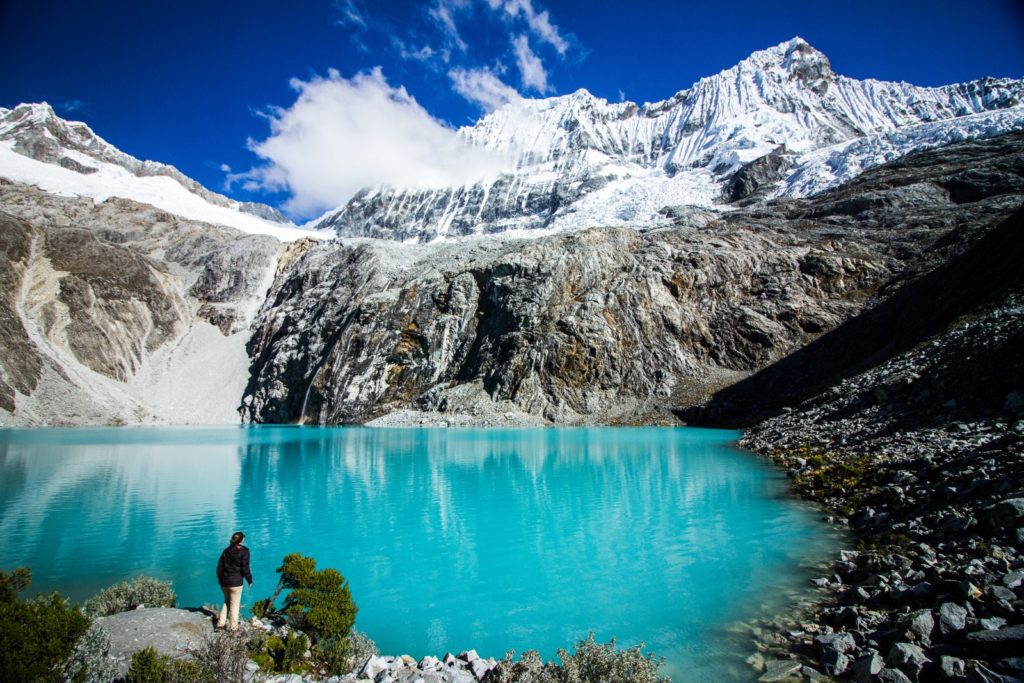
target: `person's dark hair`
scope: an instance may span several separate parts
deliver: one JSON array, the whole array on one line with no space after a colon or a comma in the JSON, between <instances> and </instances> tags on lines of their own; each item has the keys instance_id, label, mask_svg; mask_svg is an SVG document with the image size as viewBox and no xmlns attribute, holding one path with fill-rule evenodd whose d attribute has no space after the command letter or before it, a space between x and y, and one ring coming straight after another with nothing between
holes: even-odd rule
<instances>
[{"instance_id":1,"label":"person's dark hair","mask_svg":"<svg viewBox=\"0 0 1024 683\"><path fill-rule=\"evenodd\" d=\"M232 536L230 542L233 546L241 543L245 539L245 534L240 531L236 531Z\"/></svg>"}]
</instances>

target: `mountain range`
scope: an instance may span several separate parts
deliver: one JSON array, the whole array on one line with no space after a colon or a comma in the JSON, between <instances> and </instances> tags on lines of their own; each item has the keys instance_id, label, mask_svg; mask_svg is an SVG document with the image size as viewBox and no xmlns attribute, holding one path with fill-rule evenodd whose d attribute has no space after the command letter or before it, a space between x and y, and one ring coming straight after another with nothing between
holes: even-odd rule
<instances>
[{"instance_id":1,"label":"mountain range","mask_svg":"<svg viewBox=\"0 0 1024 683\"><path fill-rule=\"evenodd\" d=\"M0 110L0 424L195 422L338 422L571 423L695 420L706 401L719 418L731 408L713 397L874 308L973 244L1018 209L1023 192L1024 81L989 78L935 89L835 75L825 55L797 38L767 49L656 104L611 103L581 90L566 96L511 102L457 133L465 142L510 160L510 171L489 180L448 188L368 188L306 226L296 226L273 208L213 193L169 165L135 159L104 141L84 123L64 121L45 103Z\"/></svg>"}]
</instances>

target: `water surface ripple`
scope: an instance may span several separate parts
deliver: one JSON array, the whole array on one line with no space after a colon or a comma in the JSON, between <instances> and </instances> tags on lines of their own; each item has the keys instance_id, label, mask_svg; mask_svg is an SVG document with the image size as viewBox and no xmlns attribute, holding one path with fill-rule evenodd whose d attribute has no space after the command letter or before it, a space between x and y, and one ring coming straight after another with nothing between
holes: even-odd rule
<instances>
[{"instance_id":1,"label":"water surface ripple","mask_svg":"<svg viewBox=\"0 0 1024 683\"><path fill-rule=\"evenodd\" d=\"M807 582L803 566L823 560L837 542L815 513L786 496L784 476L759 459L733 446L737 432L681 428L628 428L479 430L257 427L249 428L106 428L0 431L0 567L32 566L37 590L58 590L81 601L105 585L142 573L172 580L183 605L219 600L214 570L219 551L232 531L245 529L252 552L255 588L242 593L244 606L272 592L281 556L297 550L345 573L360 609L357 623L386 653L433 654L476 648L482 655L500 657L507 648L537 648L548 658L593 630L600 640L616 635L623 645L642 641L667 659L666 671L681 682L707 676L742 679L749 675L728 624L785 606L784 601Z\"/></svg>"}]
</instances>

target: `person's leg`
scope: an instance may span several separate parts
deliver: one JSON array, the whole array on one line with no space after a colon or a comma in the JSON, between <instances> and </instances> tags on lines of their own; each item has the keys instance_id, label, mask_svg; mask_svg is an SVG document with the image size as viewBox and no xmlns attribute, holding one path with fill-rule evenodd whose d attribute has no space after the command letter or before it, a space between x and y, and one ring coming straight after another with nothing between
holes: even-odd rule
<instances>
[{"instance_id":1,"label":"person's leg","mask_svg":"<svg viewBox=\"0 0 1024 683\"><path fill-rule=\"evenodd\" d=\"M240 600L242 592L242 586L225 589L230 592L229 621L228 630L233 631L238 627Z\"/></svg>"},{"instance_id":2,"label":"person's leg","mask_svg":"<svg viewBox=\"0 0 1024 683\"><path fill-rule=\"evenodd\" d=\"M228 615L229 605L231 598L231 588L223 586L221 586L224 600L221 610L220 610L216 628L223 628L226 626Z\"/></svg>"}]
</instances>

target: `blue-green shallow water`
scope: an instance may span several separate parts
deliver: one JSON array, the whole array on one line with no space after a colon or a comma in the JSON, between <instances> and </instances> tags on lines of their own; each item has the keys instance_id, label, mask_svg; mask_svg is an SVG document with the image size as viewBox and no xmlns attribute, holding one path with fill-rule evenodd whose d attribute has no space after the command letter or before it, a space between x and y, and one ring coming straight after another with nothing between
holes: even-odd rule
<instances>
[{"instance_id":1,"label":"blue-green shallow water","mask_svg":"<svg viewBox=\"0 0 1024 683\"><path fill-rule=\"evenodd\" d=\"M668 661L666 671L680 681L745 674L740 647L726 625L784 605L786 597L807 583L800 566L823 560L838 541L810 510L786 496L785 477L757 457L733 447L737 432L681 428L620 428L476 430L260 427L252 428L104 428L0 431L0 567L32 566L36 589L58 590L80 601L102 587L140 573L172 580L182 605L197 605L221 598L213 572L219 552L234 529L245 530L252 553L255 587L243 593L244 606L272 592L280 559L288 552L299 551L345 573L360 609L356 623L387 653L434 654L476 648L482 655L500 657L507 648L537 648L548 658L593 630L601 641L615 635L623 645L642 641Z\"/></svg>"}]
</instances>

